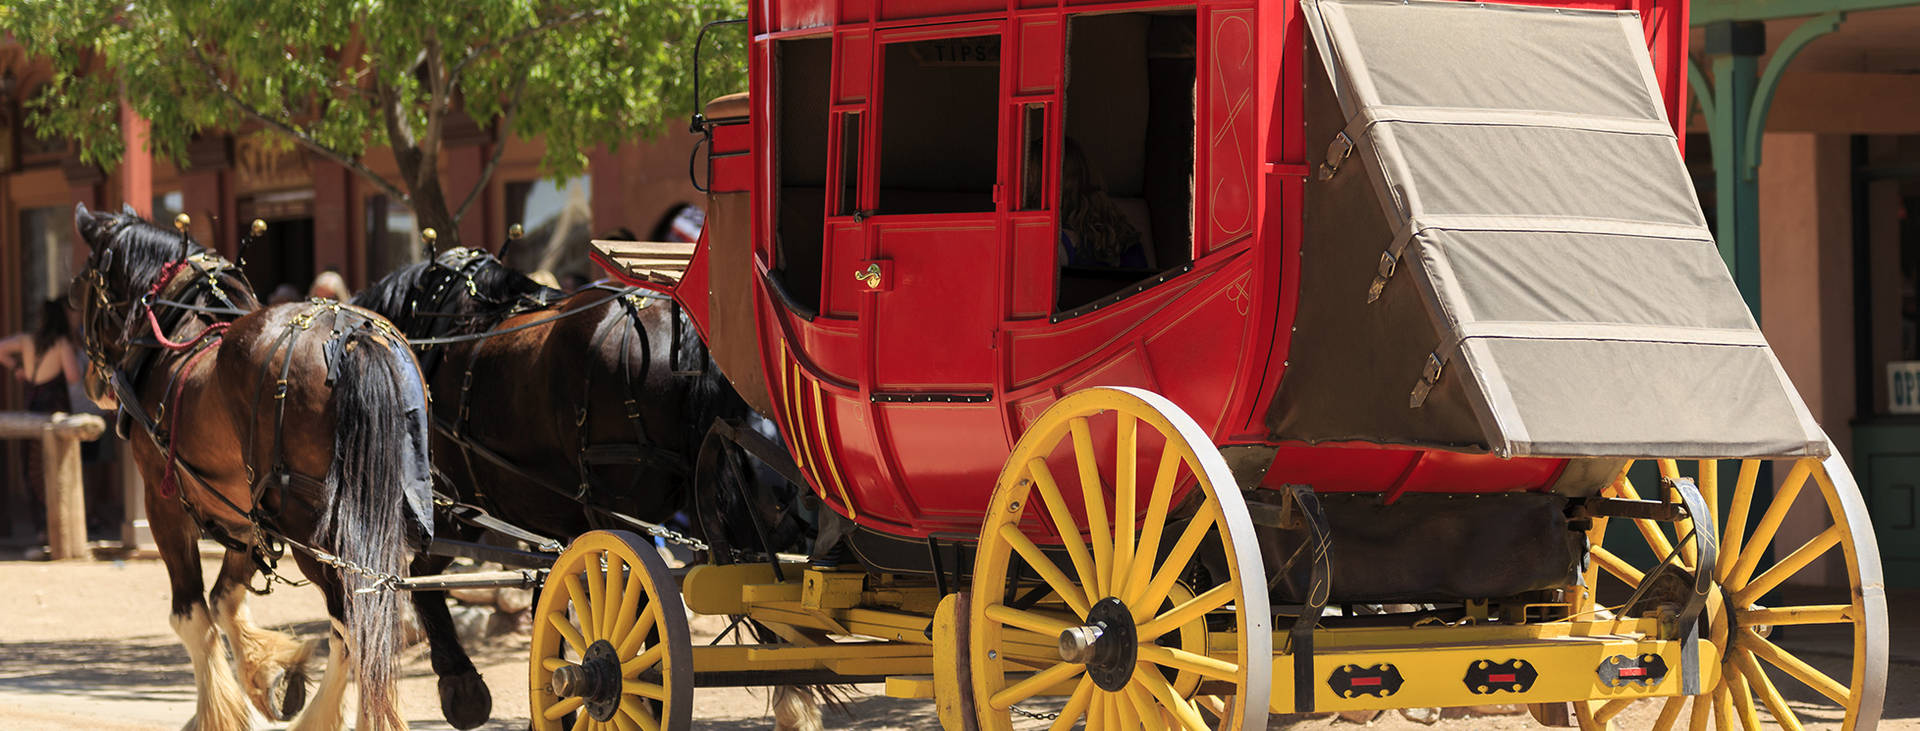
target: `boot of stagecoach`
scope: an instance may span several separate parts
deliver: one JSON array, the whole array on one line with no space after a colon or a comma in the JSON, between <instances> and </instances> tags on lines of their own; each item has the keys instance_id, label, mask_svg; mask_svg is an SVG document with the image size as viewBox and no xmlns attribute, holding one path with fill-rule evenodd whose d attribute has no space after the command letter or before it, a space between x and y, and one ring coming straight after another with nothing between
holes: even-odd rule
<instances>
[{"instance_id":1,"label":"boot of stagecoach","mask_svg":"<svg viewBox=\"0 0 1920 731\"><path fill-rule=\"evenodd\" d=\"M1514 4L1395 0L1080 3L755 0L742 24L748 90L704 100L695 179L709 191L707 227L693 250L597 243L596 259L616 277L672 293L740 395L778 426L784 453L758 456L810 491L820 530L809 555L731 556L622 585L697 613L745 616L767 631L736 647L687 647L683 629L612 633L611 661L559 648L533 657L536 720L608 704L567 668L643 667L627 680L671 729L684 687L885 681L887 694L932 699L944 727L1265 729L1268 714L1520 703L1549 726L1723 729L1821 721L1864 730L1877 725L1886 683L1886 614L1877 549L1858 486L1780 366L1723 264L1682 160L1687 42L1684 0ZM558 627L629 626L613 583L591 593L549 583L539 611ZM603 539L568 566L644 562ZM757 513L711 516L718 528L751 536ZM1807 652L1815 637L1847 652Z\"/></svg>"}]
</instances>

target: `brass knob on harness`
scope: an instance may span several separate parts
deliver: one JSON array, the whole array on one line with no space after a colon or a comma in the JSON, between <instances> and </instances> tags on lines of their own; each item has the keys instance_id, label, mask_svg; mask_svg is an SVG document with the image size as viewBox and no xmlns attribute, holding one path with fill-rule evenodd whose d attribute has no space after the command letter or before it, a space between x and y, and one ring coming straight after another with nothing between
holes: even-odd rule
<instances>
[{"instance_id":1,"label":"brass knob on harness","mask_svg":"<svg viewBox=\"0 0 1920 731\"><path fill-rule=\"evenodd\" d=\"M185 213L181 213L176 215L173 222L176 231L184 234L190 225L191 219L189 215Z\"/></svg>"},{"instance_id":2,"label":"brass knob on harness","mask_svg":"<svg viewBox=\"0 0 1920 731\"><path fill-rule=\"evenodd\" d=\"M267 230L267 224L263 219L257 218L252 221L250 228L250 234L255 237L263 236Z\"/></svg>"}]
</instances>

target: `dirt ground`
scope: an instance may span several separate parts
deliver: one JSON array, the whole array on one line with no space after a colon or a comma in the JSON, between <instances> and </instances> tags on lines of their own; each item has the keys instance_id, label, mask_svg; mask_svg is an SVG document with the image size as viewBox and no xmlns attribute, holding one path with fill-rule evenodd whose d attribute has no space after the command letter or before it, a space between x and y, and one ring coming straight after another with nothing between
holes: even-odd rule
<instances>
[{"instance_id":1,"label":"dirt ground","mask_svg":"<svg viewBox=\"0 0 1920 731\"><path fill-rule=\"evenodd\" d=\"M193 690L187 655L167 625L168 590L164 569L155 561L59 563L0 561L0 728L22 731L47 729L176 730L192 714ZM1894 598L1895 641L1884 729L1920 731L1920 630L1920 614L1920 595ZM493 692L495 717L486 729L527 729L526 636L508 633L471 648ZM826 716L829 728L925 729L937 727L930 702L889 699L876 686L860 686L843 713ZM696 728L747 731L772 728L767 695L762 689L701 689L696 692ZM449 729L440 717L435 684L422 646L404 651L400 664L402 708L414 729ZM252 601L257 621L312 636L324 631L324 614L318 593L311 589L283 589ZM1537 727L1527 716L1448 718L1433 726L1418 724L1390 712L1365 727L1379 729L1516 729ZM1833 639L1802 635L1782 642L1806 658L1840 660ZM1338 718L1276 719L1272 728L1362 728ZM1644 702L1625 712L1618 725L1622 729L1646 728L1659 709ZM720 627L699 624L708 634ZM1798 704L1807 698L1787 691ZM1830 722L1809 728L1834 728Z\"/></svg>"}]
</instances>

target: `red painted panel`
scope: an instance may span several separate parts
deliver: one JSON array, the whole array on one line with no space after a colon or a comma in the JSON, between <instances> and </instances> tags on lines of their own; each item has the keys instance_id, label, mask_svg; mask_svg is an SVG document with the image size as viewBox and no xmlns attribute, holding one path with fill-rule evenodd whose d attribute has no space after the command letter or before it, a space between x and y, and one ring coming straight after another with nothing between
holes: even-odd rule
<instances>
[{"instance_id":1,"label":"red painted panel","mask_svg":"<svg viewBox=\"0 0 1920 731\"><path fill-rule=\"evenodd\" d=\"M1145 346L1155 373L1179 375L1162 379L1156 390L1177 404L1212 434L1223 436L1230 427L1224 421L1226 404L1238 389L1236 379L1244 333L1248 328L1252 298L1246 284L1253 278L1249 271L1234 278L1225 286L1178 315L1155 322Z\"/></svg>"},{"instance_id":2,"label":"red painted panel","mask_svg":"<svg viewBox=\"0 0 1920 731\"><path fill-rule=\"evenodd\" d=\"M824 266L825 270L822 311L832 316L852 318L856 316L864 298L872 295L865 292L865 286L852 275L857 268L855 263L868 258L863 228L857 225L833 225L828 228L828 240Z\"/></svg>"},{"instance_id":3,"label":"red painted panel","mask_svg":"<svg viewBox=\"0 0 1920 731\"><path fill-rule=\"evenodd\" d=\"M712 152L716 155L745 152L750 149L753 133L752 124L732 124L714 127L713 132Z\"/></svg>"},{"instance_id":4,"label":"red painted panel","mask_svg":"<svg viewBox=\"0 0 1920 731\"><path fill-rule=\"evenodd\" d=\"M856 383L864 358L864 351L857 337L857 322L820 317L810 322L796 320L796 333L799 337L802 362L820 375L844 385Z\"/></svg>"},{"instance_id":5,"label":"red painted panel","mask_svg":"<svg viewBox=\"0 0 1920 731\"><path fill-rule=\"evenodd\" d=\"M834 72L837 78L836 100L843 104L864 102L869 94L872 76L872 53L871 34L865 32L843 33L838 38Z\"/></svg>"},{"instance_id":6,"label":"red painted panel","mask_svg":"<svg viewBox=\"0 0 1920 731\"><path fill-rule=\"evenodd\" d=\"M1051 312L1056 269L1055 262L1056 250L1053 222L1049 219L1018 223L1014 225L1013 246L1010 257L1012 266L1010 286L1011 292L1010 315L1014 319L1043 318Z\"/></svg>"},{"instance_id":7,"label":"red painted panel","mask_svg":"<svg viewBox=\"0 0 1920 731\"><path fill-rule=\"evenodd\" d=\"M710 191L718 193L748 191L752 181L754 168L751 156L745 153L738 153L731 155L710 157L710 168L712 179L709 185Z\"/></svg>"},{"instance_id":8,"label":"red painted panel","mask_svg":"<svg viewBox=\"0 0 1920 731\"><path fill-rule=\"evenodd\" d=\"M774 30L790 30L830 26L835 21L834 12L835 0L772 0L774 7Z\"/></svg>"},{"instance_id":9,"label":"red painted panel","mask_svg":"<svg viewBox=\"0 0 1920 731\"><path fill-rule=\"evenodd\" d=\"M841 0L842 10L842 23L862 23L870 19L872 0Z\"/></svg>"},{"instance_id":10,"label":"red painted panel","mask_svg":"<svg viewBox=\"0 0 1920 731\"><path fill-rule=\"evenodd\" d=\"M1041 414L1060 397L1054 389L1048 389L1036 394L1015 402L1013 407L1019 430L1023 433Z\"/></svg>"},{"instance_id":11,"label":"red painted panel","mask_svg":"<svg viewBox=\"0 0 1920 731\"><path fill-rule=\"evenodd\" d=\"M1019 26L1019 58L1014 91L1018 94L1039 94L1053 92L1062 62L1062 24L1057 20L1050 19L1022 21Z\"/></svg>"},{"instance_id":12,"label":"red painted panel","mask_svg":"<svg viewBox=\"0 0 1920 731\"><path fill-rule=\"evenodd\" d=\"M983 473L981 468L987 461L1000 462L1010 449L999 408L996 404L894 404L878 404L875 409L880 419L906 494L910 496L920 518L975 530L991 494L998 469Z\"/></svg>"},{"instance_id":13,"label":"red painted panel","mask_svg":"<svg viewBox=\"0 0 1920 731\"><path fill-rule=\"evenodd\" d=\"M1133 387L1160 393L1160 385L1151 365L1138 345L1129 344L1117 353L1078 376L1063 383L1061 387L1062 392L1069 393L1097 386Z\"/></svg>"},{"instance_id":14,"label":"red painted panel","mask_svg":"<svg viewBox=\"0 0 1920 731\"><path fill-rule=\"evenodd\" d=\"M1201 52L1206 90L1205 131L1207 183L1204 206L1206 250L1211 251L1251 234L1255 218L1254 180L1257 157L1254 140L1255 115L1254 84L1257 68L1253 10L1215 11L1207 14L1207 36Z\"/></svg>"},{"instance_id":15,"label":"red painted panel","mask_svg":"<svg viewBox=\"0 0 1920 731\"><path fill-rule=\"evenodd\" d=\"M986 287L992 286L998 236L992 221L968 222L962 219L979 217L951 216L952 222L869 223L878 239L877 257L892 260L895 280L887 291L867 295L876 299L872 331L876 389L926 389L985 390L993 384L995 326L999 321L997 298L982 295Z\"/></svg>"},{"instance_id":16,"label":"red painted panel","mask_svg":"<svg viewBox=\"0 0 1920 731\"><path fill-rule=\"evenodd\" d=\"M878 0L880 20L894 20L970 14L1006 9L1006 0Z\"/></svg>"}]
</instances>

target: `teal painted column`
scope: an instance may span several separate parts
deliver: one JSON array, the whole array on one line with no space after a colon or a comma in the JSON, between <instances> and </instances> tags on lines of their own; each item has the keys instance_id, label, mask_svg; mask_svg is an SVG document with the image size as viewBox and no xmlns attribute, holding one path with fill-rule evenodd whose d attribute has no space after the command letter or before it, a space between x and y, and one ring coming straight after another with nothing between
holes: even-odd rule
<instances>
[{"instance_id":1,"label":"teal painted column","mask_svg":"<svg viewBox=\"0 0 1920 731\"><path fill-rule=\"evenodd\" d=\"M1708 114L1716 190L1716 234L1720 252L1756 321L1761 316L1757 179L1748 163L1748 136L1760 133L1748 127L1758 80L1758 59L1766 50L1764 23L1750 21L1714 23L1706 28L1705 52L1712 70L1713 97Z\"/></svg>"}]
</instances>

